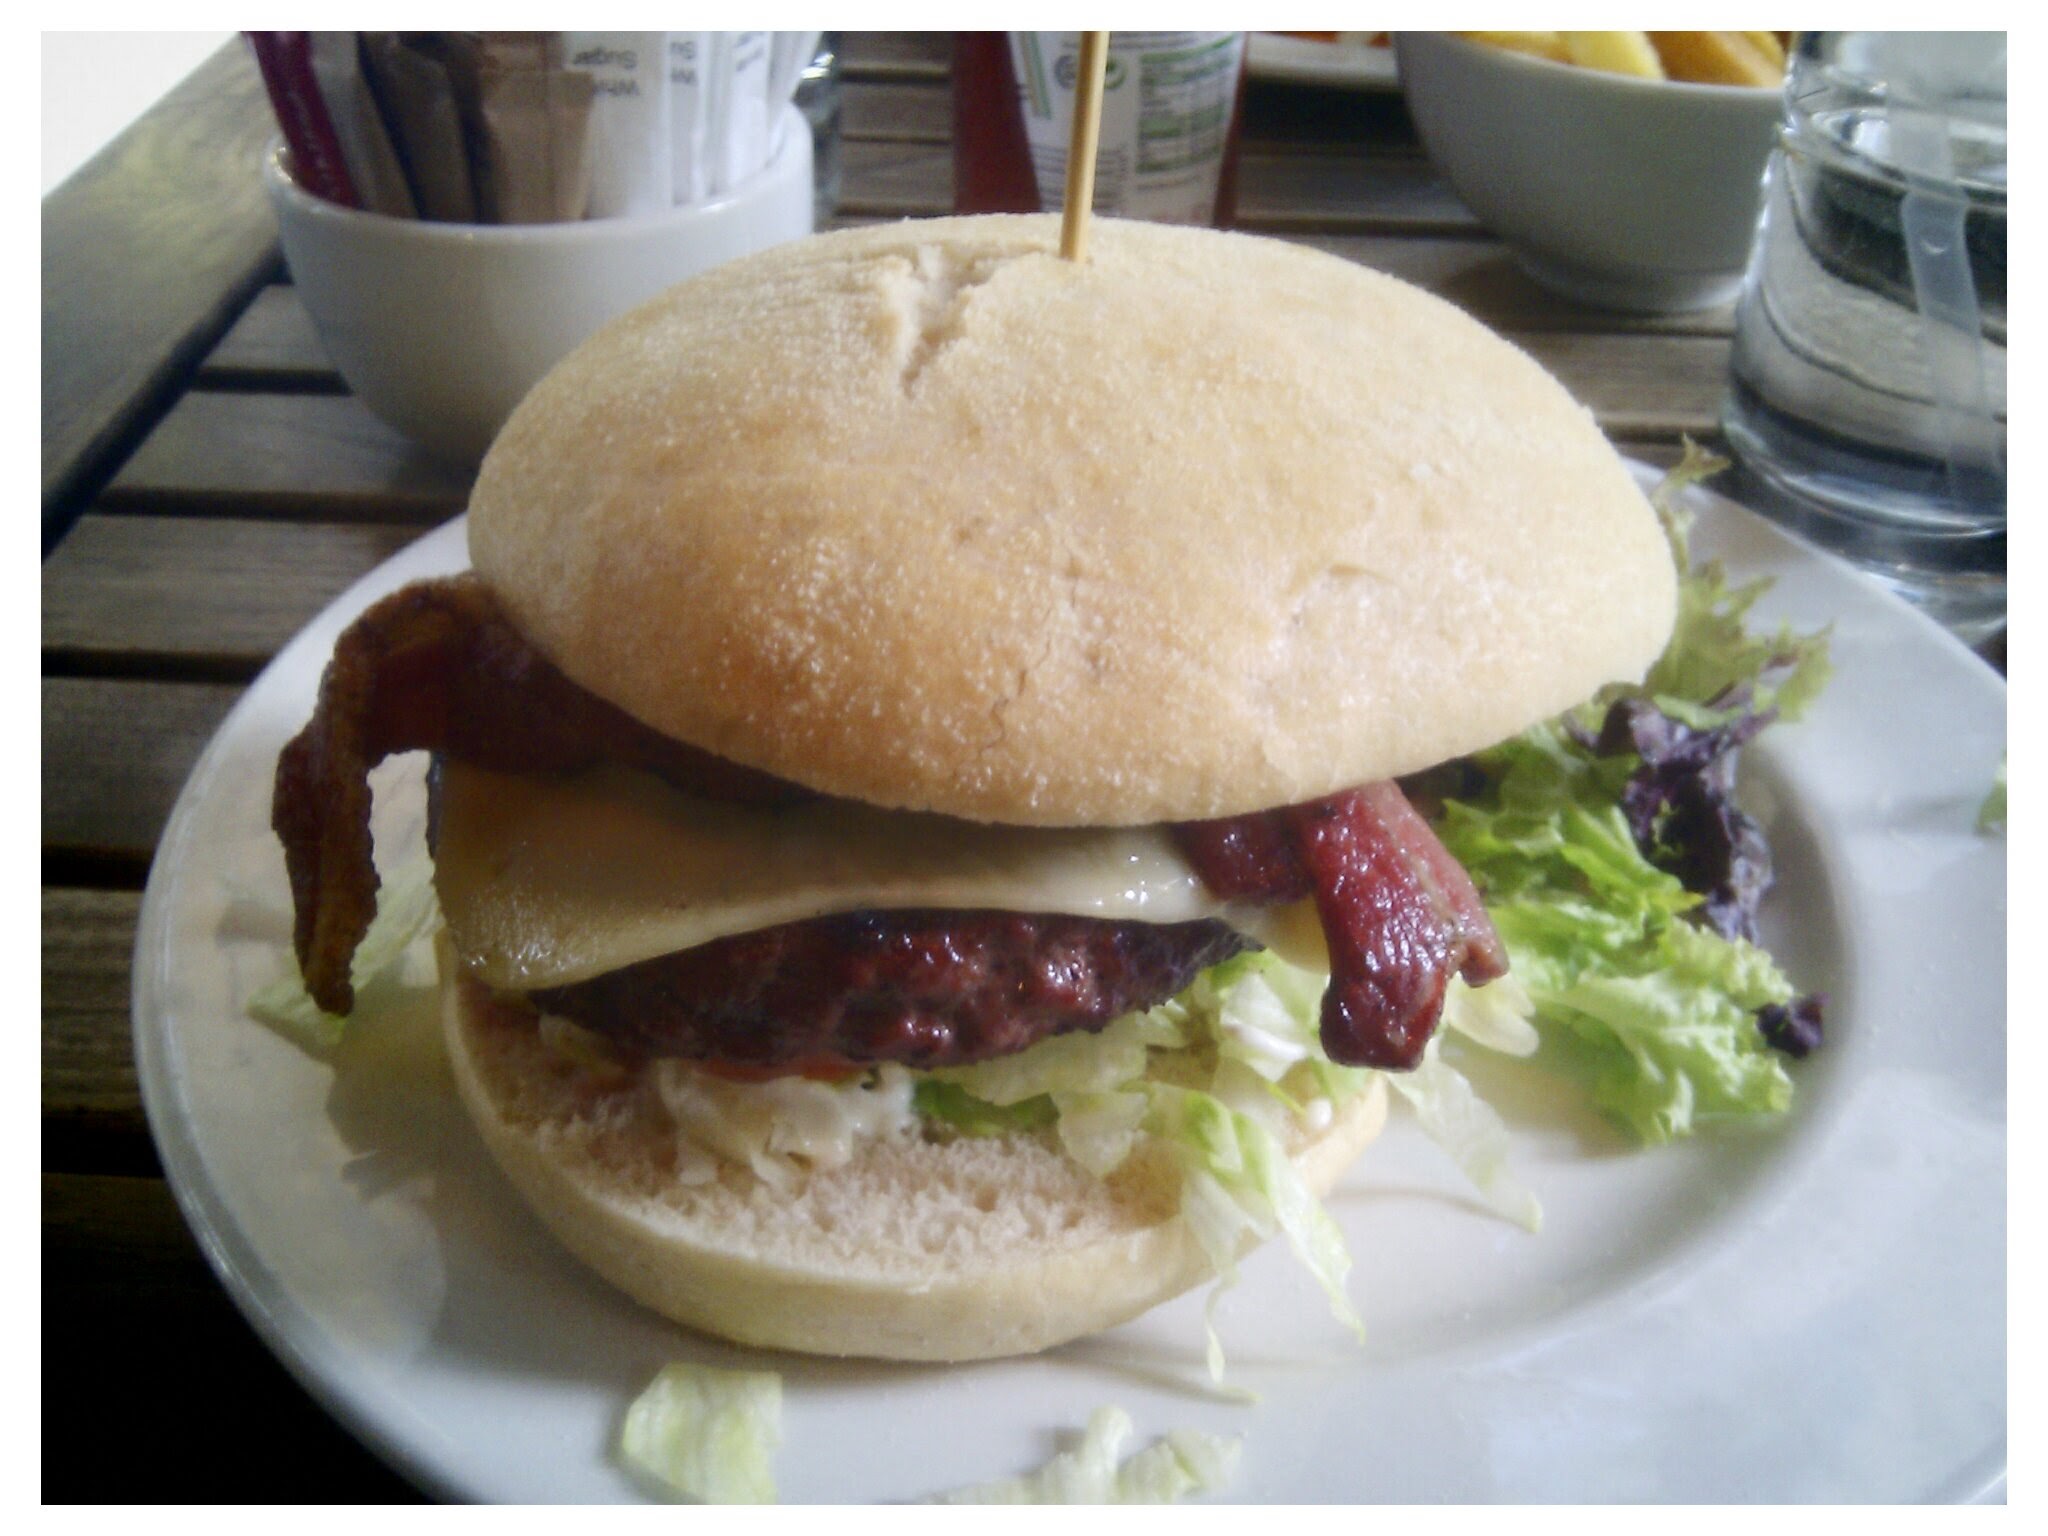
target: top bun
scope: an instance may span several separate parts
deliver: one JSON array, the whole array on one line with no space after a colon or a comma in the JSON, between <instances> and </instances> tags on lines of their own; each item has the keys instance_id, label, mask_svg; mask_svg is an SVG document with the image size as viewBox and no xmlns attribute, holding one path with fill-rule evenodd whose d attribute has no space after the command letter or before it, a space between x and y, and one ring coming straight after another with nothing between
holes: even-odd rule
<instances>
[{"instance_id":1,"label":"top bun","mask_svg":"<svg viewBox=\"0 0 2048 1536\"><path fill-rule=\"evenodd\" d=\"M1390 278L1311 249L1236 234L1098 219L1085 265L1060 259L1055 216L945 218L846 231L772 249L690 280L605 328L557 367L517 409L482 466L469 512L472 559L523 633L574 680L674 738L821 791L888 807L1031 825L1132 824L1241 814L1416 770L1495 742L1649 665L1674 620L1675 573L1654 513L1588 415L1532 360L1446 303Z\"/></svg>"}]
</instances>

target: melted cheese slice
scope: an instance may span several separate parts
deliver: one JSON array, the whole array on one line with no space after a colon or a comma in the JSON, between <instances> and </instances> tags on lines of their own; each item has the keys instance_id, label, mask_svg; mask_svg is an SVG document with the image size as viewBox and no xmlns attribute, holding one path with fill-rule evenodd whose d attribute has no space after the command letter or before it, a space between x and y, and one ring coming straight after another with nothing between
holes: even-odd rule
<instances>
[{"instance_id":1,"label":"melted cheese slice","mask_svg":"<svg viewBox=\"0 0 2048 1536\"><path fill-rule=\"evenodd\" d=\"M1311 903L1262 910L1220 902L1202 885L1164 827L1043 830L987 825L826 800L770 810L693 799L642 775L608 769L563 782L499 774L449 761L443 764L435 879L452 941L471 973L495 988L520 991L563 985L742 932L858 909L949 908L1047 912L1168 924L1215 917L1231 923L1299 963L1327 969Z\"/></svg>"}]
</instances>

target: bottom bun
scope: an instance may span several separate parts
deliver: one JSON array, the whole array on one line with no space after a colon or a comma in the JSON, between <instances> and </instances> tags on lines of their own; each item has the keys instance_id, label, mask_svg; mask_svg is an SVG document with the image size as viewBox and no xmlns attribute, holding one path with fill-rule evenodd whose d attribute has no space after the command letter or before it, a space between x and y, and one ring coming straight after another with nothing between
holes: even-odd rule
<instances>
[{"instance_id":1,"label":"bottom bun","mask_svg":"<svg viewBox=\"0 0 2048 1536\"><path fill-rule=\"evenodd\" d=\"M577 1256L644 1304L688 1326L745 1344L828 1355L953 1362L1030 1353L1119 1324L1215 1275L1178 1211L1179 1177L1163 1148L1143 1145L1108 1179L1088 1174L1043 1133L930 1141L913 1137L872 1141L849 1164L813 1173L787 1193L729 1162L707 1183L678 1180L676 1133L656 1094L636 1077L575 1065L542 1041L531 1014L499 1003L443 956L443 1022L458 1091L496 1161L530 1206ZM1318 1132L1304 1132L1288 1150L1308 1185L1320 1196L1383 1126L1386 1089L1377 1079Z\"/></svg>"}]
</instances>

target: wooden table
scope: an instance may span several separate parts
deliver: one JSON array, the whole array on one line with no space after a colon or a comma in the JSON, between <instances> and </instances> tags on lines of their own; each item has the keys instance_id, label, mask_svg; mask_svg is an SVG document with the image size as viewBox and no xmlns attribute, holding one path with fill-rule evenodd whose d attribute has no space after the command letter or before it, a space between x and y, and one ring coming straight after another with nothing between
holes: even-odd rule
<instances>
[{"instance_id":1,"label":"wooden table","mask_svg":"<svg viewBox=\"0 0 2048 1536\"><path fill-rule=\"evenodd\" d=\"M256 169L271 123L252 65L232 46L44 204L42 744L43 1441L46 1500L394 1500L416 1495L307 1398L240 1319L181 1220L159 1166L140 1102L130 1040L130 958L141 892L164 819L197 755L251 677L346 586L463 506L469 476L430 460L368 414L335 376L280 264ZM1645 321L1566 305L1525 280L1422 156L1396 96L1255 83L1248 92L1239 224L1315 245L1435 289L1514 338L1561 377L1629 454L1669 462L1685 433L1711 440L1729 346L1728 311ZM845 41L843 223L950 211L948 36L852 34Z\"/></svg>"}]
</instances>

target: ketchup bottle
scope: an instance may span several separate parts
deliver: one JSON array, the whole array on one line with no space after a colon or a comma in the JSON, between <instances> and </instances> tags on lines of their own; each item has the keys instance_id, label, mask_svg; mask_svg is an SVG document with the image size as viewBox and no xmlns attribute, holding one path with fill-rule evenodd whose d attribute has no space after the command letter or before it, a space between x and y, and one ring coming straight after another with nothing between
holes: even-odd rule
<instances>
[{"instance_id":1,"label":"ketchup bottle","mask_svg":"<svg viewBox=\"0 0 2048 1536\"><path fill-rule=\"evenodd\" d=\"M1042 211L1006 32L960 32L955 35L952 70L953 110L954 210L958 213L1022 213Z\"/></svg>"}]
</instances>

